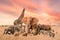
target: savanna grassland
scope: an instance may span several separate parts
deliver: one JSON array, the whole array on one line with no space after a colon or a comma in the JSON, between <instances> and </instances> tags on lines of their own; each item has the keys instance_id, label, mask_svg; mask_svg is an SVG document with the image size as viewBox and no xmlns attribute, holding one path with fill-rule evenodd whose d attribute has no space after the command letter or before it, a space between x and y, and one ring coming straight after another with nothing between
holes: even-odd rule
<instances>
[{"instance_id":1,"label":"savanna grassland","mask_svg":"<svg viewBox=\"0 0 60 40\"><path fill-rule=\"evenodd\" d=\"M42 34L34 36L29 35L26 37L27 36L18 35L20 36L8 35L3 35L4 29L8 27L0 27L0 40L60 40L60 27L56 26L58 27L54 26L52 26L52 30L53 28L55 32L55 37L53 38L54 37L49 37L49 35L44 35Z\"/></svg>"}]
</instances>

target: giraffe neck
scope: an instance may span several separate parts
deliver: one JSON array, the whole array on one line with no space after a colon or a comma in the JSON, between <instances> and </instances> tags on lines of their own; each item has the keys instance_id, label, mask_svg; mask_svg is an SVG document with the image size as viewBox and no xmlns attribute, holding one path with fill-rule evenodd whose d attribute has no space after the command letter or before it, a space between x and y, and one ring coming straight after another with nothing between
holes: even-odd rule
<instances>
[{"instance_id":1,"label":"giraffe neck","mask_svg":"<svg viewBox=\"0 0 60 40\"><path fill-rule=\"evenodd\" d=\"M25 8L24 8L21 15L19 16L18 20L22 20L22 19L24 16Z\"/></svg>"}]
</instances>

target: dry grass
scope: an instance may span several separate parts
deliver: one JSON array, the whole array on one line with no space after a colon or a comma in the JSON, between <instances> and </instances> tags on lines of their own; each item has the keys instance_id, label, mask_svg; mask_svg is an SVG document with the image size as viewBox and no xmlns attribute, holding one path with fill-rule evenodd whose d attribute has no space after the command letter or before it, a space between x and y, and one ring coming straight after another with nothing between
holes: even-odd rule
<instances>
[{"instance_id":1,"label":"dry grass","mask_svg":"<svg viewBox=\"0 0 60 40\"><path fill-rule=\"evenodd\" d=\"M7 27L0 27L0 40L60 40L60 27L53 27L51 28L55 30L55 32L57 32L55 37L54 38L50 37L47 35L41 35L43 34L34 36L28 35L27 37L25 36L20 36L22 35L17 36L11 35L3 35L4 29Z\"/></svg>"}]
</instances>

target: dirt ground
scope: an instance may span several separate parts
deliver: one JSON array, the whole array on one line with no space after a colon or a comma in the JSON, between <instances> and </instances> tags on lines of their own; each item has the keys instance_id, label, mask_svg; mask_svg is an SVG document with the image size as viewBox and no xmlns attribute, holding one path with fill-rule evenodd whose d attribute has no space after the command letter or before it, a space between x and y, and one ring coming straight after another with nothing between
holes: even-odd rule
<instances>
[{"instance_id":1,"label":"dirt ground","mask_svg":"<svg viewBox=\"0 0 60 40\"><path fill-rule=\"evenodd\" d=\"M27 37L25 36L20 36L22 35L17 36L11 35L3 35L4 29L7 27L0 27L0 40L60 40L60 27L54 27L56 26L52 27L52 29L55 29L53 30L57 33L55 33L55 37L54 38L52 37L47 36L49 35L44 35L42 34L34 36L28 35Z\"/></svg>"}]
</instances>

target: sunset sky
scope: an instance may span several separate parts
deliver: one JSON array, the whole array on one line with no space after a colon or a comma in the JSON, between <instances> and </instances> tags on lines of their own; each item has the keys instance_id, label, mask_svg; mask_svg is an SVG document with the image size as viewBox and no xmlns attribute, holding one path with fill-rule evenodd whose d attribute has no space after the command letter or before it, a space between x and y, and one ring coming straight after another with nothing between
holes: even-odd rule
<instances>
[{"instance_id":1,"label":"sunset sky","mask_svg":"<svg viewBox=\"0 0 60 40\"><path fill-rule=\"evenodd\" d=\"M23 8L27 9L26 10L25 14L27 14L31 16L31 15L36 17L40 19L40 23L45 24L49 24L60 25L60 0L0 0L0 25L8 25L13 24L14 20L17 19L22 11Z\"/></svg>"}]
</instances>

